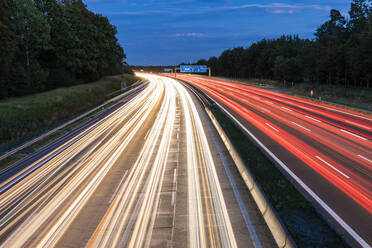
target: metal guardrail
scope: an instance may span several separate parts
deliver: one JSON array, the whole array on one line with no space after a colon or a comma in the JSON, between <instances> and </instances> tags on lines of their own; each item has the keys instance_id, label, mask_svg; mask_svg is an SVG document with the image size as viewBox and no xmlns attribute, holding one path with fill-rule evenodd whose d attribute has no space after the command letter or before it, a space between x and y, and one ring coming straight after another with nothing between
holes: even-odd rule
<instances>
[{"instance_id":1,"label":"metal guardrail","mask_svg":"<svg viewBox=\"0 0 372 248\"><path fill-rule=\"evenodd\" d=\"M280 220L272 206L269 202L261 189L250 172L245 165L240 156L235 149L233 145L212 113L208 108L205 108L206 111L211 120L224 143L237 168L253 198L265 221L271 232L278 247L287 248L291 248L295 247L292 240L285 228L282 224Z\"/></svg>"},{"instance_id":2,"label":"metal guardrail","mask_svg":"<svg viewBox=\"0 0 372 248\"><path fill-rule=\"evenodd\" d=\"M106 101L102 104L86 112L67 122L45 133L40 136L29 141L18 147L6 152L2 155L0 157L0 161L28 147L45 138L59 130L64 128L69 125L85 117L103 107L106 105L119 100L120 99L127 96L128 95L139 89L139 88L143 86L143 80L140 80L136 82L133 86L137 85L136 87L121 94L107 101Z\"/></svg>"}]
</instances>

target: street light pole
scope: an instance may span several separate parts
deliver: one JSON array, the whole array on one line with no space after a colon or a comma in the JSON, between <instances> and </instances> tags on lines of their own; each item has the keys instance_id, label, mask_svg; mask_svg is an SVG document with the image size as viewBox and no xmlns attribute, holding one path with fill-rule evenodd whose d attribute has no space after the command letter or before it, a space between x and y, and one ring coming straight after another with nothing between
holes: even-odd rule
<instances>
[{"instance_id":1,"label":"street light pole","mask_svg":"<svg viewBox=\"0 0 372 248\"><path fill-rule=\"evenodd\" d=\"M178 69L179 70L181 69L177 67L174 68L174 73L175 75L173 76L177 77L176 73Z\"/></svg>"}]
</instances>

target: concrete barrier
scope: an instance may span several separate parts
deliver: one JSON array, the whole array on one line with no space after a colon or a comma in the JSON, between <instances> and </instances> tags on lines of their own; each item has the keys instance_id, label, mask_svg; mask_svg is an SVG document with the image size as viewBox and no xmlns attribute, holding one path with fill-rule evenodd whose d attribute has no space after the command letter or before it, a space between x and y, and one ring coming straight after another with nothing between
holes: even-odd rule
<instances>
[{"instance_id":1,"label":"concrete barrier","mask_svg":"<svg viewBox=\"0 0 372 248\"><path fill-rule=\"evenodd\" d=\"M294 243L284 227L280 221L273 208L265 196L264 193L258 185L251 173L247 168L231 142L211 111L205 106L205 110L210 118L226 147L244 181L252 196L265 221L271 232L273 236L278 247L285 248L291 248L295 247Z\"/></svg>"}]
</instances>

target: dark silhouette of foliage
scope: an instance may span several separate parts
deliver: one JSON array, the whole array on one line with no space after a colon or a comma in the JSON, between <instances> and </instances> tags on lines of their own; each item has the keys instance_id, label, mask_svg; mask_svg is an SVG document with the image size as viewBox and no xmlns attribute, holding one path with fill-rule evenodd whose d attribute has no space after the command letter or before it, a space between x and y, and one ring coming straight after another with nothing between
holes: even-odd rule
<instances>
[{"instance_id":1,"label":"dark silhouette of foliage","mask_svg":"<svg viewBox=\"0 0 372 248\"><path fill-rule=\"evenodd\" d=\"M303 82L310 82L320 84L329 84L359 87L370 87L372 79L372 0L353 0L349 13L350 19L345 18L338 10L331 9L330 14L330 19L317 29L313 40L302 39L297 36L283 36L277 39L259 41L246 48L239 47L223 51L218 58L212 57L207 60L207 65L212 68L213 75L219 76L278 80L292 83Z\"/></svg>"},{"instance_id":2,"label":"dark silhouette of foliage","mask_svg":"<svg viewBox=\"0 0 372 248\"><path fill-rule=\"evenodd\" d=\"M115 27L109 23L107 18L89 11L81 0L0 0L0 98L24 95L66 86L94 81L106 75L111 75L130 71L124 61L126 56L116 37L117 31Z\"/></svg>"},{"instance_id":3,"label":"dark silhouette of foliage","mask_svg":"<svg viewBox=\"0 0 372 248\"><path fill-rule=\"evenodd\" d=\"M18 39L14 32L15 27L14 26L11 19L11 14L7 0L0 0L0 89L7 89L5 90L0 90L0 98L8 97L8 90L10 86L9 76L12 66L11 66L15 59L15 55L16 53L19 40Z\"/></svg>"}]
</instances>

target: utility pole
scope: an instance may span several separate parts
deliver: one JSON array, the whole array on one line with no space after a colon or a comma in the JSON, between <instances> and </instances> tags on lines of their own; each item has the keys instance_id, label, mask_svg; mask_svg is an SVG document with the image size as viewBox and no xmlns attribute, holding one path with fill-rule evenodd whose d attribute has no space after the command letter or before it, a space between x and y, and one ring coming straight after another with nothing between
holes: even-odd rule
<instances>
[{"instance_id":1,"label":"utility pole","mask_svg":"<svg viewBox=\"0 0 372 248\"><path fill-rule=\"evenodd\" d=\"M209 77L211 77L211 68L209 67L207 68L209 73Z\"/></svg>"}]
</instances>

